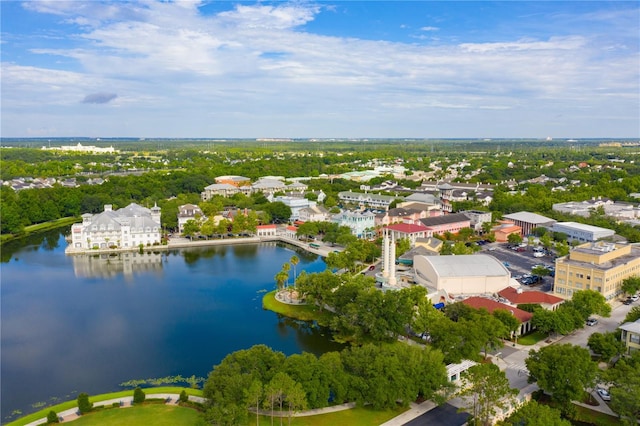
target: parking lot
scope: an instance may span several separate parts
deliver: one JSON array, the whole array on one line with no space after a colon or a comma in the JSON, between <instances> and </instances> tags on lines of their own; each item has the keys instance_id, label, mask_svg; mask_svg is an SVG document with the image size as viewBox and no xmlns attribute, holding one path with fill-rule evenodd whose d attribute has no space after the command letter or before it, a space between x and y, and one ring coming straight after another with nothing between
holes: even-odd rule
<instances>
[{"instance_id":1,"label":"parking lot","mask_svg":"<svg viewBox=\"0 0 640 426\"><path fill-rule=\"evenodd\" d=\"M521 283L523 275L531 274L532 268L536 265L541 265L548 269L555 269L554 256L545 255L541 257L534 257L535 253L533 247L523 247L519 250L515 250L511 248L512 244L500 243L491 243L481 246L482 252L495 257L502 262L510 270L512 277L517 279ZM537 290L547 291L551 290L553 282L553 277L549 276L543 278L541 282L529 285L529 287L533 287Z\"/></svg>"}]
</instances>

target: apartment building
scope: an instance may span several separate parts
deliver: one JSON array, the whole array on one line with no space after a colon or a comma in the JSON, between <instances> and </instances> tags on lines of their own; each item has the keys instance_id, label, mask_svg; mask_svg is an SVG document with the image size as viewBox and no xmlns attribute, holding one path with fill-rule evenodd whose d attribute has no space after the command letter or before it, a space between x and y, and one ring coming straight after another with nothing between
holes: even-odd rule
<instances>
[{"instance_id":1,"label":"apartment building","mask_svg":"<svg viewBox=\"0 0 640 426\"><path fill-rule=\"evenodd\" d=\"M575 291L584 290L594 290L600 292L607 300L611 300L622 293L621 287L622 281L628 277L640 275L640 247L626 244L599 242L581 244L572 250L569 255L556 260L556 267L554 287L554 294L559 297L570 299Z\"/></svg>"}]
</instances>

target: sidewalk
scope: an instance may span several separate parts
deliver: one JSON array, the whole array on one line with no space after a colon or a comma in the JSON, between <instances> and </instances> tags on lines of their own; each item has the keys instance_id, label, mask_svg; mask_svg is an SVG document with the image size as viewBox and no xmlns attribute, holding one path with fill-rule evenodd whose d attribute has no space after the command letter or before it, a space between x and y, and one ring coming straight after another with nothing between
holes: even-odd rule
<instances>
[{"instance_id":1,"label":"sidewalk","mask_svg":"<svg viewBox=\"0 0 640 426\"><path fill-rule=\"evenodd\" d=\"M410 404L410 409L390 420L382 424L381 426L401 426L416 418L429 411L437 407L435 403L429 400L427 400L419 404L413 403Z\"/></svg>"}]
</instances>

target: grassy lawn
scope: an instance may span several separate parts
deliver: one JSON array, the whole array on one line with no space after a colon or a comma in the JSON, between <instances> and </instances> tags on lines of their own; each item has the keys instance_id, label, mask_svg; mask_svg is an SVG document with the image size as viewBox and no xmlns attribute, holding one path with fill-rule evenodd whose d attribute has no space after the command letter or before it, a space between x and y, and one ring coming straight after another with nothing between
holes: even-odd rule
<instances>
[{"instance_id":1,"label":"grassy lawn","mask_svg":"<svg viewBox=\"0 0 640 426\"><path fill-rule=\"evenodd\" d=\"M547 338L547 334L539 331L535 331L535 332L529 334L518 338L517 343L523 345L532 345Z\"/></svg>"},{"instance_id":2,"label":"grassy lawn","mask_svg":"<svg viewBox=\"0 0 640 426\"><path fill-rule=\"evenodd\" d=\"M102 425L111 426L134 426L138 425L143 426L152 425L156 426L193 425L199 424L200 418L200 413L192 409L173 405L155 404L142 405L124 408L113 408L87 414L72 422L74 426Z\"/></svg>"},{"instance_id":3,"label":"grassy lawn","mask_svg":"<svg viewBox=\"0 0 640 426\"><path fill-rule=\"evenodd\" d=\"M316 321L321 325L327 325L332 317L332 313L325 311L321 312L316 306L308 305L290 305L279 302L275 298L275 290L265 294L262 301L263 304L263 308L278 313L287 317L305 321Z\"/></svg>"},{"instance_id":4,"label":"grassy lawn","mask_svg":"<svg viewBox=\"0 0 640 426\"><path fill-rule=\"evenodd\" d=\"M314 416L304 417L292 418L291 423L292 426L331 426L338 425L361 426L379 425L397 416L407 410L406 408L400 408L393 410L383 410L377 411L367 408L356 408L337 412ZM260 425L268 426L272 424L270 416L260 416ZM249 426L256 426L256 419L255 415L249 415ZM274 424L279 425L279 418L274 418ZM283 418L283 424L288 425L288 418Z\"/></svg>"},{"instance_id":5,"label":"grassy lawn","mask_svg":"<svg viewBox=\"0 0 640 426\"><path fill-rule=\"evenodd\" d=\"M8 234L4 234L0 236L0 243L2 243L18 238L26 236L32 233L39 232L60 227L65 225L69 225L78 221L78 219L74 217L67 217L47 222L26 226L23 233L19 235Z\"/></svg>"},{"instance_id":6,"label":"grassy lawn","mask_svg":"<svg viewBox=\"0 0 640 426\"><path fill-rule=\"evenodd\" d=\"M49 411L53 410L57 413L73 408L77 406L77 400L72 400L42 409L38 411L18 419L8 424L7 426L18 426L25 425L33 421L46 417ZM154 393L166 393L179 394L184 389L188 395L202 396L202 391L198 389L172 386L165 386L163 387L159 387L145 388L143 389L147 395ZM92 403L123 397L133 397L133 389L111 393L96 395L89 398Z\"/></svg>"}]
</instances>

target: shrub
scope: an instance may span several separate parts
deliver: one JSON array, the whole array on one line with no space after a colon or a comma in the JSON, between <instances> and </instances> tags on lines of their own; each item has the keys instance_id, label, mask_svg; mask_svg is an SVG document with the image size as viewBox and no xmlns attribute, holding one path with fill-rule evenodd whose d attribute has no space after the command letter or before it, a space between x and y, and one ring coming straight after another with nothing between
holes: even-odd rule
<instances>
[{"instance_id":1,"label":"shrub","mask_svg":"<svg viewBox=\"0 0 640 426\"><path fill-rule=\"evenodd\" d=\"M49 424L54 423L58 423L59 421L57 414L55 411L51 410L47 415L47 423Z\"/></svg>"},{"instance_id":2,"label":"shrub","mask_svg":"<svg viewBox=\"0 0 640 426\"><path fill-rule=\"evenodd\" d=\"M188 401L188 396L185 390L182 390L179 396L179 401L182 403L184 403Z\"/></svg>"},{"instance_id":3,"label":"shrub","mask_svg":"<svg viewBox=\"0 0 640 426\"><path fill-rule=\"evenodd\" d=\"M133 399L134 404L138 404L144 402L146 397L146 396L143 390L140 387L134 388Z\"/></svg>"},{"instance_id":4,"label":"shrub","mask_svg":"<svg viewBox=\"0 0 640 426\"><path fill-rule=\"evenodd\" d=\"M77 398L78 409L81 415L89 412L93 409L93 405L89 400L89 395L86 393L80 393Z\"/></svg>"}]
</instances>

